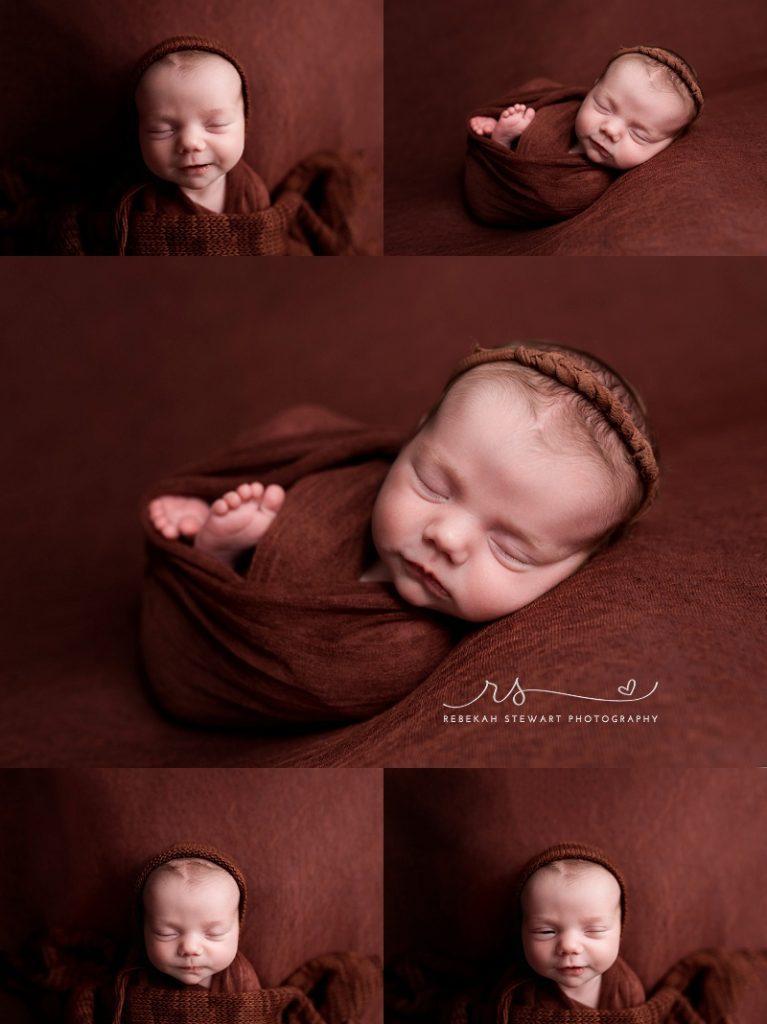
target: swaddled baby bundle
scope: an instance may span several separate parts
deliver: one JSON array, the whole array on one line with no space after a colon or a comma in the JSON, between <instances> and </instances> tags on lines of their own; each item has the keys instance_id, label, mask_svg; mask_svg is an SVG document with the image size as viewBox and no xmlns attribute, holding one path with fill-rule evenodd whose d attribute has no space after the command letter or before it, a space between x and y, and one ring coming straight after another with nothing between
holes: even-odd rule
<instances>
[{"instance_id":1,"label":"swaddled baby bundle","mask_svg":"<svg viewBox=\"0 0 767 1024\"><path fill-rule=\"evenodd\" d=\"M370 717L412 691L453 648L455 627L448 619L406 604L388 582L360 582L360 575L374 560L370 521L376 494L404 438L384 428L367 428L319 410L308 415L300 409L282 419L282 433L271 437L268 424L210 460L157 484L143 500L143 520L150 553L142 606L141 640L147 675L158 700L178 718L210 724L251 725L279 721L290 723L343 721ZM257 546L244 576L183 542L166 540L154 529L145 511L149 499L161 494L193 495L210 501L250 479L286 487L286 502Z\"/></svg>"},{"instance_id":2,"label":"swaddled baby bundle","mask_svg":"<svg viewBox=\"0 0 767 1024\"><path fill-rule=\"evenodd\" d=\"M474 111L471 116L490 116L498 118L503 110L514 103L523 103L536 109L535 117L518 138L512 150L468 129L468 147L465 169L465 194L470 209L481 220L489 224L521 227L551 223L573 217L596 201L617 178L617 172L595 165L582 153L569 152L576 142L574 127L577 112L589 89L563 86L545 79L535 79L495 102Z\"/></svg>"},{"instance_id":3,"label":"swaddled baby bundle","mask_svg":"<svg viewBox=\"0 0 767 1024\"><path fill-rule=\"evenodd\" d=\"M755 985L767 986L767 951L708 949L689 954L671 969L648 998L638 977L620 956L601 977L598 1008L593 1009L566 995L556 983L533 972L525 962L520 940L510 952L513 963L500 982L487 985L484 990L462 996L455 1001L446 1016L450 1024L721 1024L737 1020L737 1002L744 986ZM589 860L606 868L621 887L622 931L625 926L629 899L625 879L603 852L594 847L569 843L550 847L527 862L519 873L516 888L517 898L515 935L519 937L522 920L521 893L525 884L538 869L556 861L568 859Z\"/></svg>"},{"instance_id":4,"label":"swaddled baby bundle","mask_svg":"<svg viewBox=\"0 0 767 1024\"><path fill-rule=\"evenodd\" d=\"M326 152L311 154L289 172L272 199L261 177L242 158L227 174L224 212L216 213L194 202L178 186L142 171L140 179L123 191L111 213L85 208L68 208L59 226L57 246L64 255L94 254L184 256L291 255L353 255L356 251L350 223L368 175L359 158ZM246 74L234 55L214 41L192 36L179 36L162 41L139 60L131 80L134 90L144 72L155 62L168 55L185 50L204 51L221 56L234 66L241 78L245 120L251 108Z\"/></svg>"},{"instance_id":5,"label":"swaddled baby bundle","mask_svg":"<svg viewBox=\"0 0 767 1024\"><path fill-rule=\"evenodd\" d=\"M330 954L308 961L277 987L263 988L251 963L240 951L229 967L212 976L210 989L176 982L150 965L142 948L143 888L152 871L171 860L190 858L208 860L232 874L240 890L239 918L242 925L247 901L246 881L235 863L216 849L194 844L177 844L147 861L137 877L134 896L136 944L113 981L81 984L71 997L67 1018L68 1024L239 1024L360 1024L379 988L379 968L371 958L351 953Z\"/></svg>"}]
</instances>

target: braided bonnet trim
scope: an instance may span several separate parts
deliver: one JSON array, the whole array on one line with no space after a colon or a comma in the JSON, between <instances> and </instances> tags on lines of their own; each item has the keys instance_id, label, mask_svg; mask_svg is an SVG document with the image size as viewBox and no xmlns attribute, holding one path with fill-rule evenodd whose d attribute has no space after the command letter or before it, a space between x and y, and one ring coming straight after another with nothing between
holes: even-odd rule
<instances>
[{"instance_id":1,"label":"braided bonnet trim","mask_svg":"<svg viewBox=\"0 0 767 1024\"><path fill-rule=\"evenodd\" d=\"M448 388L457 377L479 365L496 362L515 362L548 376L587 399L602 415L622 440L630 455L644 487L643 500L633 519L645 512L656 496L659 477L659 468L649 439L633 420L629 412L619 398L600 382L595 373L578 362L576 357L560 352L539 350L522 345L488 349L478 346L474 353L460 362L447 383Z\"/></svg>"},{"instance_id":2,"label":"braided bonnet trim","mask_svg":"<svg viewBox=\"0 0 767 1024\"><path fill-rule=\"evenodd\" d=\"M611 59L610 63L619 57L627 54L636 53L652 58L670 69L681 79L691 96L696 108L696 116L700 113L704 102L703 92L694 71L690 65L680 57L661 47L642 46L620 48Z\"/></svg>"}]
</instances>

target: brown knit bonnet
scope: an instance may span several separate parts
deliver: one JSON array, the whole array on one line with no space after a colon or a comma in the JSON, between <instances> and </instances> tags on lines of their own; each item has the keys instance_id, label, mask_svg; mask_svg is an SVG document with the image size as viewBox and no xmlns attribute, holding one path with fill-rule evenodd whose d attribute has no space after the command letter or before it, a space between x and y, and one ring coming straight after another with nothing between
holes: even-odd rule
<instances>
[{"instance_id":1,"label":"brown knit bonnet","mask_svg":"<svg viewBox=\"0 0 767 1024\"><path fill-rule=\"evenodd\" d=\"M575 351L558 349L554 346L537 347L534 341L489 349L477 346L474 352L459 363L449 379L442 397L459 376L479 365L498 362L515 362L551 378L585 398L605 419L622 441L640 478L643 488L642 500L631 520L634 521L648 509L658 492L659 470L651 439L634 419L619 396L601 382L595 372L587 366L585 358ZM633 394L633 389L614 371L610 371L623 386Z\"/></svg>"},{"instance_id":2,"label":"brown knit bonnet","mask_svg":"<svg viewBox=\"0 0 767 1024\"><path fill-rule=\"evenodd\" d=\"M203 51L220 56L229 62L237 71L241 79L244 113L246 121L250 111L250 103L248 85L246 75L242 66L234 55L216 41L194 36L176 36L164 40L146 52L138 62L134 70L133 79L133 91L137 88L141 77L152 64L170 54L182 51L191 50Z\"/></svg>"},{"instance_id":3,"label":"brown knit bonnet","mask_svg":"<svg viewBox=\"0 0 767 1024\"><path fill-rule=\"evenodd\" d=\"M703 93L694 68L679 55L662 47L648 46L634 46L621 48L611 57L602 74L606 71L610 64L619 57L633 53L646 56L664 65L676 74L686 87L695 105L695 118L699 115L702 109L704 101Z\"/></svg>"},{"instance_id":4,"label":"brown knit bonnet","mask_svg":"<svg viewBox=\"0 0 767 1024\"><path fill-rule=\"evenodd\" d=\"M172 860L187 859L198 859L210 861L228 872L234 879L240 891L239 914L239 921L242 926L247 898L247 886L244 876L232 859L214 848L191 843L181 843L174 845L155 855L145 862L137 877L134 890L136 918L139 923L143 918L143 893L146 882L153 871Z\"/></svg>"},{"instance_id":5,"label":"brown knit bonnet","mask_svg":"<svg viewBox=\"0 0 767 1024\"><path fill-rule=\"evenodd\" d=\"M517 898L521 900L522 891L533 874L541 868L556 861L572 859L592 862L601 866L611 873L615 878L619 885L621 893L621 929L625 926L627 903L627 895L626 886L623 876L603 851L598 848L575 843L565 843L549 847L530 859L521 870L518 878L517 889Z\"/></svg>"}]
</instances>

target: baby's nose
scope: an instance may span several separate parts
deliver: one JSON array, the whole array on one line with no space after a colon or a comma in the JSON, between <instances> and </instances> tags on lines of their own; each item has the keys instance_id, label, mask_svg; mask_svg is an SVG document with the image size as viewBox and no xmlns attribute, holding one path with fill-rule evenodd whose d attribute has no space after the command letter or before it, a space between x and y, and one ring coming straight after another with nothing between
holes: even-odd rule
<instances>
[{"instance_id":1,"label":"baby's nose","mask_svg":"<svg viewBox=\"0 0 767 1024\"><path fill-rule=\"evenodd\" d=\"M178 147L180 152L186 152L203 151L205 144L201 132L193 128L185 128L178 133Z\"/></svg>"},{"instance_id":2,"label":"baby's nose","mask_svg":"<svg viewBox=\"0 0 767 1024\"><path fill-rule=\"evenodd\" d=\"M613 142L617 142L621 138L622 132L622 128L620 122L614 118L609 118L602 124L601 129L604 134Z\"/></svg>"},{"instance_id":3,"label":"baby's nose","mask_svg":"<svg viewBox=\"0 0 767 1024\"><path fill-rule=\"evenodd\" d=\"M445 516L440 518L435 518L428 523L423 534L425 541L435 547L449 558L454 564L462 564L467 559L470 540L468 527L456 516Z\"/></svg>"},{"instance_id":4,"label":"baby's nose","mask_svg":"<svg viewBox=\"0 0 767 1024\"><path fill-rule=\"evenodd\" d=\"M569 932L563 932L560 936L558 946L559 951L561 955L573 954L580 951L581 945L576 934Z\"/></svg>"},{"instance_id":5,"label":"baby's nose","mask_svg":"<svg viewBox=\"0 0 767 1024\"><path fill-rule=\"evenodd\" d=\"M187 957L192 957L200 955L199 942L192 936L185 936L180 939L178 951L180 956Z\"/></svg>"}]
</instances>

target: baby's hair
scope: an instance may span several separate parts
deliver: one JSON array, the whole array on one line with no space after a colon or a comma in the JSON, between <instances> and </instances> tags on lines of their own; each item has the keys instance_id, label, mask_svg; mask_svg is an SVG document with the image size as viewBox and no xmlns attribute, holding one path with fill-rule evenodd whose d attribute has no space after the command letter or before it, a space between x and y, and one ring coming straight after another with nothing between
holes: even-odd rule
<instances>
[{"instance_id":1,"label":"baby's hair","mask_svg":"<svg viewBox=\"0 0 767 1024\"><path fill-rule=\"evenodd\" d=\"M228 871L213 862L200 858L180 858L165 862L153 870L148 877L144 886L145 893L153 881L161 876L166 875L178 878L188 885L193 888L202 884L213 876L222 876L232 877Z\"/></svg>"},{"instance_id":2,"label":"baby's hair","mask_svg":"<svg viewBox=\"0 0 767 1024\"><path fill-rule=\"evenodd\" d=\"M621 528L630 522L642 503L644 494L643 483L622 440L597 408L582 395L552 378L513 361L500 361L479 365L459 376L449 388L429 417L434 415L446 396L457 387L467 390L473 386L511 385L516 395L523 394L534 417L547 416L545 440L549 437L559 445L564 443L576 453L590 458L609 472L613 484L605 493L601 508L602 514L593 541L599 547L616 538ZM633 387L606 364L589 354L567 347L536 342L530 348L576 355L583 366L595 374L601 384L611 391L629 413L636 426L648 437L651 433L644 403Z\"/></svg>"}]
</instances>

